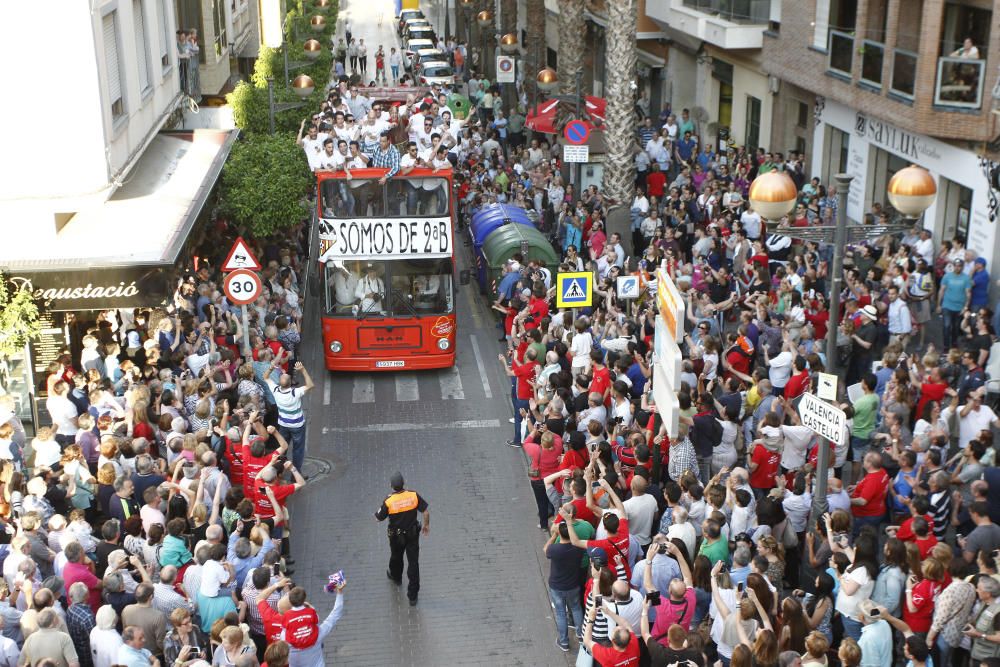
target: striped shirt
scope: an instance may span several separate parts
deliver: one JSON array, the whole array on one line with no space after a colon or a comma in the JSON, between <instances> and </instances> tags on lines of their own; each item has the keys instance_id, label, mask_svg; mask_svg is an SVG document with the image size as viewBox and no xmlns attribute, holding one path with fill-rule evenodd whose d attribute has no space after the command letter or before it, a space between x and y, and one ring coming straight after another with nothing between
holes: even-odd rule
<instances>
[{"instance_id":1,"label":"striped shirt","mask_svg":"<svg viewBox=\"0 0 1000 667\"><path fill-rule=\"evenodd\" d=\"M301 399L305 392L304 387L291 387L283 388L268 378L267 383L274 397L279 412L278 425L288 428L300 428L304 426L304 416Z\"/></svg>"},{"instance_id":2,"label":"striped shirt","mask_svg":"<svg viewBox=\"0 0 1000 667\"><path fill-rule=\"evenodd\" d=\"M387 150L383 150L379 144L371 151L369 166L374 167L387 168L388 172L385 175L386 179L391 178L398 173L400 166L400 156L399 152L395 146L390 144Z\"/></svg>"}]
</instances>

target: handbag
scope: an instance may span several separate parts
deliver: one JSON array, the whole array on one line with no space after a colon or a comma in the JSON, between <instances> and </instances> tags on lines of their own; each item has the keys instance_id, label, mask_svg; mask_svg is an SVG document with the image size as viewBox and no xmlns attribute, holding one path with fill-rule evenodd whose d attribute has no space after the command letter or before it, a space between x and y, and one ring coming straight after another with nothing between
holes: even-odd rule
<instances>
[{"instance_id":1,"label":"handbag","mask_svg":"<svg viewBox=\"0 0 1000 667\"><path fill-rule=\"evenodd\" d=\"M534 478L540 477L540 467L541 449L541 445L539 445L539 450L537 459L535 467L529 467L528 472L529 479Z\"/></svg>"},{"instance_id":2,"label":"handbag","mask_svg":"<svg viewBox=\"0 0 1000 667\"><path fill-rule=\"evenodd\" d=\"M579 647L579 651L575 663L575 667L592 667L594 663L594 660L591 654L587 652L585 647L582 642Z\"/></svg>"}]
</instances>

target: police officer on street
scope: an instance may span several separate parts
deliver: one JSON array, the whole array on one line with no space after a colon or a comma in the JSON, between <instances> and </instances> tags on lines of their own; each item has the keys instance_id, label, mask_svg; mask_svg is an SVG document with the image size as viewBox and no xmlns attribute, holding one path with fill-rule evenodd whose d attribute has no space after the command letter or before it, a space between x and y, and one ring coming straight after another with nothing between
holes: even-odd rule
<instances>
[{"instance_id":1,"label":"police officer on street","mask_svg":"<svg viewBox=\"0 0 1000 667\"><path fill-rule=\"evenodd\" d=\"M404 477L398 471L392 475L390 482L393 493L386 498L374 516L379 522L389 518L388 533L390 548L389 568L385 574L398 585L402 583L403 557L405 552L407 561L408 597L410 606L416 605L420 585L419 576L419 536L421 532L421 525L418 520L418 514L423 513L423 535L429 534L429 509L427 501L414 491L404 489Z\"/></svg>"}]
</instances>

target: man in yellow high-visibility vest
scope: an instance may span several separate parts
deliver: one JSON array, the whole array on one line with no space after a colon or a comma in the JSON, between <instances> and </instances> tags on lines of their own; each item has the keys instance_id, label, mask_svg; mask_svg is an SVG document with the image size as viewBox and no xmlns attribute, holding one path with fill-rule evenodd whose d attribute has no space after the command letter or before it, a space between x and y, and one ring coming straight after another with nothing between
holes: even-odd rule
<instances>
[{"instance_id":1,"label":"man in yellow high-visibility vest","mask_svg":"<svg viewBox=\"0 0 1000 667\"><path fill-rule=\"evenodd\" d=\"M390 482L393 492L384 501L374 516L379 522L389 518L388 533L390 548L390 558L387 576L397 584L402 584L403 557L405 552L407 562L408 596L410 606L416 605L420 585L419 574L419 537L421 532L426 536L429 532L429 507L427 502L415 491L405 489L403 476L398 471L392 475ZM422 531L418 516L423 513L423 524Z\"/></svg>"}]
</instances>

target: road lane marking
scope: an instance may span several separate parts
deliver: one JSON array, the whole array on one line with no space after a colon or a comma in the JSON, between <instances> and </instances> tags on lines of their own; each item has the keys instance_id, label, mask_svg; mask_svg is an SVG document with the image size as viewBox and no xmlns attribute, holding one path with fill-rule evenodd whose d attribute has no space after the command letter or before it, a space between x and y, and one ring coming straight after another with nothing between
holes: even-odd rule
<instances>
[{"instance_id":1,"label":"road lane marking","mask_svg":"<svg viewBox=\"0 0 1000 667\"><path fill-rule=\"evenodd\" d=\"M488 420L464 420L449 422L425 423L397 423L375 424L351 427L323 427L323 434L334 433L375 432L418 431L432 429L436 430L447 429L460 429L497 428L501 426L500 420L496 419Z\"/></svg>"},{"instance_id":2,"label":"road lane marking","mask_svg":"<svg viewBox=\"0 0 1000 667\"><path fill-rule=\"evenodd\" d=\"M487 376L484 362L480 350L476 336L474 334L470 334L470 339L480 374L486 398L492 398L492 394Z\"/></svg>"},{"instance_id":3,"label":"road lane marking","mask_svg":"<svg viewBox=\"0 0 1000 667\"><path fill-rule=\"evenodd\" d=\"M356 404L361 403L374 403L374 384L372 378L369 376L355 375L353 383L353 388L352 403Z\"/></svg>"},{"instance_id":4,"label":"road lane marking","mask_svg":"<svg viewBox=\"0 0 1000 667\"><path fill-rule=\"evenodd\" d=\"M442 398L446 400L453 399L460 400L465 398L462 382L457 367L454 366L443 370L439 376Z\"/></svg>"},{"instance_id":5,"label":"road lane marking","mask_svg":"<svg viewBox=\"0 0 1000 667\"><path fill-rule=\"evenodd\" d=\"M398 373L395 377L396 401L403 402L417 401L419 398L419 389L416 375L409 373Z\"/></svg>"},{"instance_id":6,"label":"road lane marking","mask_svg":"<svg viewBox=\"0 0 1000 667\"><path fill-rule=\"evenodd\" d=\"M324 406L330 405L331 401L331 383L332 385L331 375L328 370L325 375L324 384L323 398L323 402Z\"/></svg>"}]
</instances>

